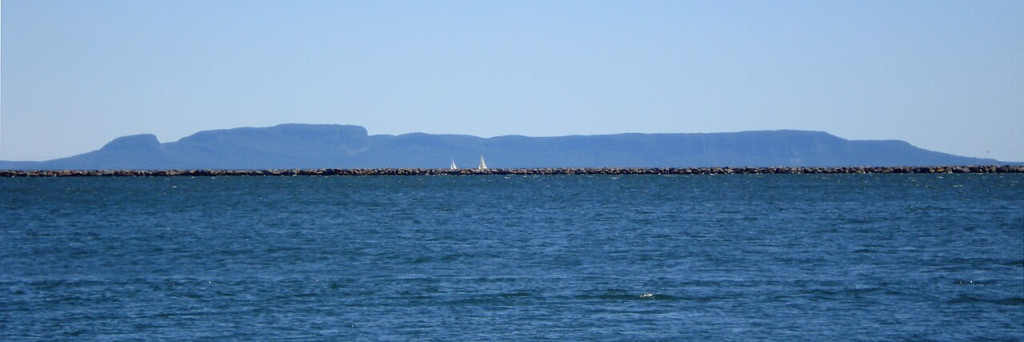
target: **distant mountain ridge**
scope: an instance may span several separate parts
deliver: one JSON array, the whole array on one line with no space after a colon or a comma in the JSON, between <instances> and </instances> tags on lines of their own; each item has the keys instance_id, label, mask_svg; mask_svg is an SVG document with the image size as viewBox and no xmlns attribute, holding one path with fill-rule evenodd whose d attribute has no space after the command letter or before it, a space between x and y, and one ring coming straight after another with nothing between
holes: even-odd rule
<instances>
[{"instance_id":1,"label":"distant mountain ridge","mask_svg":"<svg viewBox=\"0 0 1024 342\"><path fill-rule=\"evenodd\" d=\"M0 161L0 169L44 170L63 169L276 169L303 168L447 168L452 161L463 167L475 167L482 154L492 168L572 167L664 167L771 166L915 166L1006 164L996 160L957 156L918 148L899 140L846 140L824 132L791 130L712 133L578 135L553 137L504 136L485 138L466 135L413 133L398 135L369 135L365 128L351 125L284 124L265 128L241 128L201 131L175 142L161 143L151 133L116 138L98 150L70 157L38 162Z\"/></svg>"}]
</instances>

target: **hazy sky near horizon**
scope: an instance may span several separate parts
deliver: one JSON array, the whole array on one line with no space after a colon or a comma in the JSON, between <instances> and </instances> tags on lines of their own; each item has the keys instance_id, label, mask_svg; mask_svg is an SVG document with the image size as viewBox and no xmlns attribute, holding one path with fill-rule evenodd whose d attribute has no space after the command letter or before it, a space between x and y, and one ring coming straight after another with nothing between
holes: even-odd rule
<instances>
[{"instance_id":1,"label":"hazy sky near horizon","mask_svg":"<svg viewBox=\"0 0 1024 342\"><path fill-rule=\"evenodd\" d=\"M153 132L161 142L171 142L201 130L294 123L330 123L363 125L372 134L439 133L546 136L632 132L680 133L783 129L822 130L847 139L899 139L927 149L967 156L1024 162L1024 1L316 1L140 1L4 0L2 4L2 39L0 85L0 160L47 160L91 151L120 136Z\"/></svg>"}]
</instances>

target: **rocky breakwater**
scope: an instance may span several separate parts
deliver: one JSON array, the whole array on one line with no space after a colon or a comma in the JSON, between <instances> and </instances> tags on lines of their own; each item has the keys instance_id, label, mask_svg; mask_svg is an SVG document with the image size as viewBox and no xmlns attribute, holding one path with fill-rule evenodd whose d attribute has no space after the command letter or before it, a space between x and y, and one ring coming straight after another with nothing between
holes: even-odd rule
<instances>
[{"instance_id":1,"label":"rocky breakwater","mask_svg":"<svg viewBox=\"0 0 1024 342\"><path fill-rule=\"evenodd\" d=\"M1024 165L974 165L966 166L890 167L709 167L687 168L543 168L477 169L385 168L363 169L280 169L258 170L214 170L210 169L188 170L0 170L0 177L183 177L246 176L375 176L460 175L664 175L668 174L685 175L728 174L918 174L941 173L1024 173Z\"/></svg>"}]
</instances>

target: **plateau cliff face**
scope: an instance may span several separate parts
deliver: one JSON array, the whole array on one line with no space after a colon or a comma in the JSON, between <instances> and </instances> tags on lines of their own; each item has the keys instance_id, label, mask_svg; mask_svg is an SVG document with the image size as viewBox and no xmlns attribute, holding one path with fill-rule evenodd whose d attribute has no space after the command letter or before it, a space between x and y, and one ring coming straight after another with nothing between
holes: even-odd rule
<instances>
[{"instance_id":1,"label":"plateau cliff face","mask_svg":"<svg viewBox=\"0 0 1024 342\"><path fill-rule=\"evenodd\" d=\"M506 168L556 167L656 167L777 166L913 166L1005 164L995 160L964 157L920 149L902 141L851 141L822 132L789 130L688 134L625 134L549 137L504 136L487 138L464 135L446 135L415 133L399 135L371 135L361 126L285 124L266 128L240 128L199 132L175 142L159 143L154 135L146 134L117 138L96 151L70 157L40 162L0 162L2 169L259 169L324 168L447 168L452 160L464 167L474 167L482 153L491 167Z\"/></svg>"}]
</instances>

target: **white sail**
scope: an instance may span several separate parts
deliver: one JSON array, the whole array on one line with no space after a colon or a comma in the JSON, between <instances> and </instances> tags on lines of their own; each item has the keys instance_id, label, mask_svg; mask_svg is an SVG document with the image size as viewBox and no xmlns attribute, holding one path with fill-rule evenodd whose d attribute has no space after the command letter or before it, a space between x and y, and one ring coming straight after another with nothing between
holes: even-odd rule
<instances>
[{"instance_id":1,"label":"white sail","mask_svg":"<svg viewBox=\"0 0 1024 342\"><path fill-rule=\"evenodd\" d=\"M488 168L484 159L483 155L481 155L480 160L480 162L478 168L479 169L483 170Z\"/></svg>"},{"instance_id":2,"label":"white sail","mask_svg":"<svg viewBox=\"0 0 1024 342\"><path fill-rule=\"evenodd\" d=\"M457 166L453 159L451 162L450 169L455 170L457 169Z\"/></svg>"}]
</instances>

